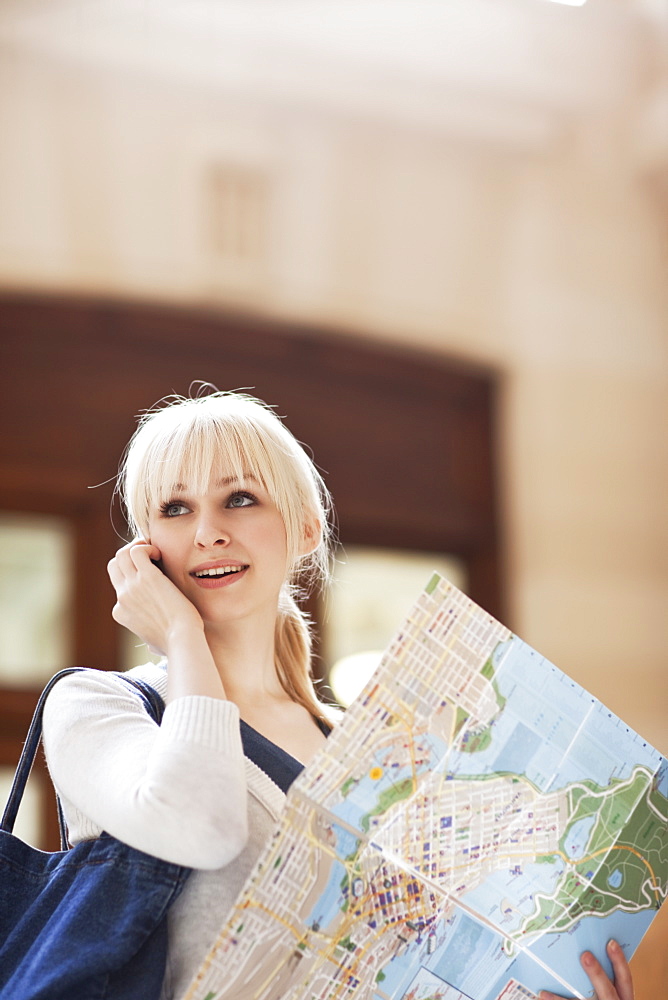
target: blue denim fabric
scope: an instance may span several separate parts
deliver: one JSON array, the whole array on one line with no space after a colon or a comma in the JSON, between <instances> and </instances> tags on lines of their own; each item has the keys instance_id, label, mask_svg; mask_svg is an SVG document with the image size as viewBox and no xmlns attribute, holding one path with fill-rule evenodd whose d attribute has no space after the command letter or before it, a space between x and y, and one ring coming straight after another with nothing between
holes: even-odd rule
<instances>
[{"instance_id":1,"label":"blue denim fabric","mask_svg":"<svg viewBox=\"0 0 668 1000\"><path fill-rule=\"evenodd\" d=\"M82 842L69 850L52 853L42 852L12 836L13 823L41 733L41 712L50 684L40 700L0 828L0 1000L159 1000L166 960L168 908L182 889L191 870L145 854L103 833L99 839ZM123 678L138 688L150 714L159 722L162 705L156 691Z\"/></svg>"},{"instance_id":2,"label":"blue denim fabric","mask_svg":"<svg viewBox=\"0 0 668 1000\"><path fill-rule=\"evenodd\" d=\"M188 870L139 852L107 835L80 844L68 851L49 854L37 851L4 831L0 835L0 999L9 1000L146 1000L159 997L165 968L167 937L166 911L183 886Z\"/></svg>"}]
</instances>

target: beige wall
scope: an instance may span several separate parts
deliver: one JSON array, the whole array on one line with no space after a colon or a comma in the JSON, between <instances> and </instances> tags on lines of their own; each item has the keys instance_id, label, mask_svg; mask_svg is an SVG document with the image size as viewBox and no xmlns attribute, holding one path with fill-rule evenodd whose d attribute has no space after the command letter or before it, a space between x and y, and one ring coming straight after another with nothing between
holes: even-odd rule
<instances>
[{"instance_id":1,"label":"beige wall","mask_svg":"<svg viewBox=\"0 0 668 1000\"><path fill-rule=\"evenodd\" d=\"M5 287L61 288L200 302L247 303L254 309L488 362L502 373L501 455L510 606L517 632L599 696L666 753L668 746L668 618L667 457L668 325L665 235L648 186L629 153L630 108L592 120L559 119L555 128L526 137L460 133L248 98L107 70L68 67L49 57L5 48L0 70L0 279ZM257 257L233 260L212 252L213 201L206 182L214 163L260 172L266 179L266 207Z\"/></svg>"},{"instance_id":2,"label":"beige wall","mask_svg":"<svg viewBox=\"0 0 668 1000\"><path fill-rule=\"evenodd\" d=\"M509 604L517 632L596 694L661 750L668 753L668 530L667 526L668 256L668 72L655 95L642 32L627 31L623 17L631 2L607 5L617 26L609 47L595 21L606 5L558 15L561 33L543 32L557 87L507 100L493 92L480 99L477 79L443 92L412 86L412 112L404 113L401 80L379 114L345 111L331 98L318 104L306 88L297 100L208 85L203 76L186 82L96 62L82 43L72 61L0 41L0 284L7 287L93 291L177 301L246 304L253 309L485 362L501 372L503 389L499 432ZM208 180L215 164L263 175L259 201L238 207L240 223L258 234L255 255L232 257L213 249L233 217L219 217ZM649 1000L666 977L665 946L668 913L663 913L635 958L637 997ZM525 83L542 70L541 53L512 28L506 40L526 49ZM478 72L499 47L488 43L484 60L472 36ZM151 61L153 37L147 33L138 50ZM572 24L589 25L586 35L569 35ZM547 18L550 4L535 4L535 12ZM589 72L590 93L578 105Z\"/></svg>"}]
</instances>

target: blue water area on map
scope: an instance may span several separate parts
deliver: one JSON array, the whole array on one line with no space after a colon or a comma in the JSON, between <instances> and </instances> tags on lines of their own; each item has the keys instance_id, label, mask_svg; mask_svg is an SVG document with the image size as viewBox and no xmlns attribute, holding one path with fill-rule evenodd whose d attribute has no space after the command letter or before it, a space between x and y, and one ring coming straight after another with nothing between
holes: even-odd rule
<instances>
[{"instance_id":1,"label":"blue water area on map","mask_svg":"<svg viewBox=\"0 0 668 1000\"><path fill-rule=\"evenodd\" d=\"M493 770L509 772L514 774L523 773L526 767L527 761L532 759L543 743L543 737L538 733L533 731L516 718L512 718L509 713L508 722L512 721L509 733L502 747L497 746L497 753L494 762ZM469 760L477 755L469 754ZM463 761L461 766L465 766Z\"/></svg>"},{"instance_id":2,"label":"blue water area on map","mask_svg":"<svg viewBox=\"0 0 668 1000\"><path fill-rule=\"evenodd\" d=\"M432 945L434 950L429 955L428 932L402 950L383 967L382 991L384 996L401 997L411 983L421 966L444 982L473 996L478 996L488 981L497 977L502 969L508 966L511 960L502 954L502 937L462 911L458 910L447 921L442 920L435 924Z\"/></svg>"},{"instance_id":3,"label":"blue water area on map","mask_svg":"<svg viewBox=\"0 0 668 1000\"><path fill-rule=\"evenodd\" d=\"M668 761L664 759L661 764L656 775L656 786L659 793L668 799Z\"/></svg>"},{"instance_id":4,"label":"blue water area on map","mask_svg":"<svg viewBox=\"0 0 668 1000\"><path fill-rule=\"evenodd\" d=\"M509 869L491 872L480 885L464 894L463 899L469 908L480 914L484 918L490 920L502 931L510 933L518 928L525 919L533 914L536 908L534 897L538 894L552 895L559 880L563 875L565 867L564 861L557 857L553 863L527 863L522 860Z\"/></svg>"},{"instance_id":5,"label":"blue water area on map","mask_svg":"<svg viewBox=\"0 0 668 1000\"><path fill-rule=\"evenodd\" d=\"M499 977L512 961L502 951L503 937L490 928L462 911L458 911L449 929L446 946L442 954L435 955L430 961L424 963L429 970L449 984L470 996L482 996L489 982Z\"/></svg>"},{"instance_id":6,"label":"blue water area on map","mask_svg":"<svg viewBox=\"0 0 668 1000\"><path fill-rule=\"evenodd\" d=\"M382 989L384 997L401 997L421 966L425 965L427 957L427 933L420 937L419 942L415 942L395 956L383 967L382 972L385 977L382 982ZM447 928L447 924L442 924L436 939L440 942L444 938L443 928Z\"/></svg>"},{"instance_id":7,"label":"blue water area on map","mask_svg":"<svg viewBox=\"0 0 668 1000\"><path fill-rule=\"evenodd\" d=\"M341 914L341 910L344 900L342 889L342 883L347 876L347 871L342 861L356 851L360 845L358 839L348 831L334 824L330 829L336 838L336 849L337 857L341 859L334 862L326 886L321 893L310 914L305 917L305 923L311 927L315 921L324 930Z\"/></svg>"},{"instance_id":8,"label":"blue water area on map","mask_svg":"<svg viewBox=\"0 0 668 1000\"><path fill-rule=\"evenodd\" d=\"M357 829L363 830L362 820L374 807L383 793L388 791L406 781L413 781L415 773L422 774L436 770L442 765L443 745L439 739L424 736L418 746L414 747L415 758L412 762L407 760L405 764L392 760L392 749L387 747L380 748L369 761L367 770L357 783L352 786L344 799L331 806L332 812L338 817ZM374 767L383 773L380 778L372 778L370 773Z\"/></svg>"},{"instance_id":9,"label":"blue water area on map","mask_svg":"<svg viewBox=\"0 0 668 1000\"><path fill-rule=\"evenodd\" d=\"M384 768L382 778L375 780L371 779L368 773L355 785L351 789L345 798L331 807L334 814L355 828L362 830L362 819L371 810L383 791L388 791L392 786L412 778L413 773L410 766L395 768ZM375 758L370 764L369 770L377 763Z\"/></svg>"},{"instance_id":10,"label":"blue water area on map","mask_svg":"<svg viewBox=\"0 0 668 1000\"><path fill-rule=\"evenodd\" d=\"M452 752L447 762L447 770L456 775L477 775L501 772L523 774L543 791L559 789L587 777L604 787L613 779L628 777L636 764L642 764L654 773L664 761L660 754L577 684L572 681L525 643L515 637L498 647L493 657L497 688L507 700L503 709L490 726L491 742L486 749L475 753Z\"/></svg>"},{"instance_id":11,"label":"blue water area on map","mask_svg":"<svg viewBox=\"0 0 668 1000\"><path fill-rule=\"evenodd\" d=\"M586 853L586 846L589 840L592 830L595 825L597 817L596 815L590 815L582 818L571 825L568 829L568 833L564 843L564 848L570 859L575 860L579 859Z\"/></svg>"},{"instance_id":12,"label":"blue water area on map","mask_svg":"<svg viewBox=\"0 0 668 1000\"><path fill-rule=\"evenodd\" d=\"M430 970L450 982L457 984L462 983L472 963L478 960L491 944L496 944L496 936L491 930L460 911L452 927L446 952L438 961L429 963Z\"/></svg>"},{"instance_id":13,"label":"blue water area on map","mask_svg":"<svg viewBox=\"0 0 668 1000\"><path fill-rule=\"evenodd\" d=\"M610 975L612 971L604 949L610 937L620 942L628 958L636 948L656 912L652 909L635 914L630 914L619 911L606 917L588 917L581 920L573 933L547 934L531 944L529 952L519 954L509 971L512 976L534 992L544 989L566 996L567 991L561 983L547 972L532 956L532 951L547 968L554 968L573 989L586 997L592 995L592 985L579 963L579 956L586 950L591 950ZM506 982L501 976L481 1000L493 1000Z\"/></svg>"},{"instance_id":14,"label":"blue water area on map","mask_svg":"<svg viewBox=\"0 0 668 1000\"><path fill-rule=\"evenodd\" d=\"M498 643L492 654L492 662L496 671L498 671L506 657L513 651L516 640L516 637L512 637L508 640Z\"/></svg>"},{"instance_id":15,"label":"blue water area on map","mask_svg":"<svg viewBox=\"0 0 668 1000\"><path fill-rule=\"evenodd\" d=\"M336 851L339 858L345 859L358 852L360 840L349 831L335 824L331 829L336 838Z\"/></svg>"},{"instance_id":16,"label":"blue water area on map","mask_svg":"<svg viewBox=\"0 0 668 1000\"><path fill-rule=\"evenodd\" d=\"M589 778L602 787L609 786L612 781L628 779L636 765L642 765L652 774L656 771L662 757L635 734L631 737L627 728L617 721L606 727L601 725L603 712L609 721L617 718L599 705L589 718L569 750L568 758L562 762L550 786L550 791Z\"/></svg>"},{"instance_id":17,"label":"blue water area on map","mask_svg":"<svg viewBox=\"0 0 668 1000\"><path fill-rule=\"evenodd\" d=\"M607 880L609 886L614 889L617 889L621 887L623 880L623 874L620 869L615 869L610 875Z\"/></svg>"}]
</instances>

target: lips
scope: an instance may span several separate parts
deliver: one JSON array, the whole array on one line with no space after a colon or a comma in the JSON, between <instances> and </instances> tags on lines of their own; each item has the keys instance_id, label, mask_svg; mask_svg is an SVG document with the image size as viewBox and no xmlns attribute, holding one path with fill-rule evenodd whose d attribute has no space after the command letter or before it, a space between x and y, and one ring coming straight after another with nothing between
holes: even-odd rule
<instances>
[{"instance_id":1,"label":"lips","mask_svg":"<svg viewBox=\"0 0 668 1000\"><path fill-rule=\"evenodd\" d=\"M217 561L203 564L195 568L190 574L198 586L208 589L213 589L229 585L237 581L249 568L248 564L237 562Z\"/></svg>"},{"instance_id":2,"label":"lips","mask_svg":"<svg viewBox=\"0 0 668 1000\"><path fill-rule=\"evenodd\" d=\"M207 578L220 577L239 572L249 567L243 564L238 564L233 566L224 566L207 569L193 571L193 575L199 578Z\"/></svg>"}]
</instances>

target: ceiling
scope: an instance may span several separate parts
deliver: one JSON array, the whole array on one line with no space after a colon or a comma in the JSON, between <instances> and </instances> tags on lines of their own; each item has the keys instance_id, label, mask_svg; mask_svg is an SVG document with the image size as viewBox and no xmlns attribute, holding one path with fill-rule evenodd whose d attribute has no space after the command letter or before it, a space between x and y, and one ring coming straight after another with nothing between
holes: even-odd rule
<instances>
[{"instance_id":1,"label":"ceiling","mask_svg":"<svg viewBox=\"0 0 668 1000\"><path fill-rule=\"evenodd\" d=\"M0 5L0 44L83 65L148 74L254 99L296 103L347 114L379 116L437 129L471 130L541 145L568 119L615 114L616 109L632 107L643 129L660 138L664 123L662 94L668 94L668 2L664 0L590 0L578 7L542 0L196 0L4 0Z\"/></svg>"},{"instance_id":2,"label":"ceiling","mask_svg":"<svg viewBox=\"0 0 668 1000\"><path fill-rule=\"evenodd\" d=\"M272 83L287 88L310 79L322 91L328 78L348 90L393 76L431 88L455 83L479 88L500 87L504 94L554 104L598 105L612 99L647 71L646 56L658 63L658 53L668 20L668 5L650 0L591 0L579 9L544 0L207 0L5 0L0 6L0 36L17 44L36 46L76 59L134 64L172 74L185 74L208 82L261 87Z\"/></svg>"}]
</instances>

